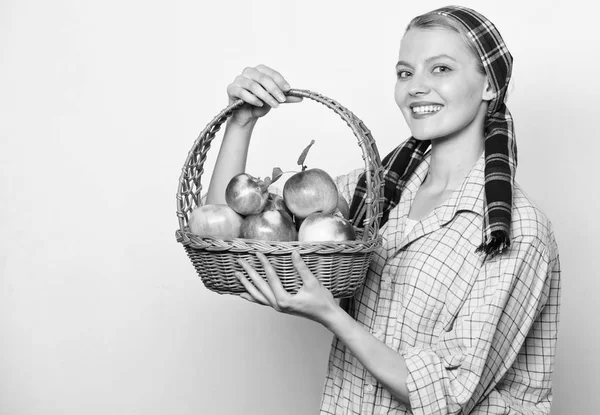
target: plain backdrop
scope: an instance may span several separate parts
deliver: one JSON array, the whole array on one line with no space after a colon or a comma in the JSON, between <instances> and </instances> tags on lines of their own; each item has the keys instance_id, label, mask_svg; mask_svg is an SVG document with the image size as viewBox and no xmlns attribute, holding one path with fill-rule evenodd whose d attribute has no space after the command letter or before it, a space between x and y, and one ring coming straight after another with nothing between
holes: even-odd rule
<instances>
[{"instance_id":1,"label":"plain backdrop","mask_svg":"<svg viewBox=\"0 0 600 415\"><path fill-rule=\"evenodd\" d=\"M0 0L0 415L192 414L314 415L318 409L332 335L312 322L275 313L232 296L219 295L205 288L176 238L176 187L184 160L199 132L227 104L226 87L244 67L264 63L280 71L294 87L319 92L349 108L370 128L382 155L410 135L393 100L394 70L400 38L411 17L446 4L439 1L271 1L233 0L225 2L128 0L82 1ZM511 1L461 3L485 14L498 26L515 59L513 84L508 105L515 119L520 164L516 178L554 223L563 267L563 290L560 333L556 366L554 415L595 414L598 383L598 238L599 230L597 96L600 89L597 18L581 1ZM293 171L299 152L315 138L306 163L338 175L361 165L361 152L349 128L330 110L308 101L280 107L258 124L251 147L247 171L264 177L276 166ZM220 141L217 136L206 164L205 186Z\"/></svg>"}]
</instances>

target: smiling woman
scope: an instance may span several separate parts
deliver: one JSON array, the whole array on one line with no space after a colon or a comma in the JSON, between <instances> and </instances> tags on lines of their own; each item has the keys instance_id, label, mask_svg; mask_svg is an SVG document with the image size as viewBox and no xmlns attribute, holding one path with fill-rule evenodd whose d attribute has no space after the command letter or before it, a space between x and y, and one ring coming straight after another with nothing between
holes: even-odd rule
<instances>
[{"instance_id":1,"label":"smiling woman","mask_svg":"<svg viewBox=\"0 0 600 415\"><path fill-rule=\"evenodd\" d=\"M413 23L412 28L408 30L402 41L399 59L396 68L398 76L395 92L396 103L401 109L414 137L420 140L427 140L447 136L456 131L461 131L465 138L471 139L470 148L481 150L483 141L481 137L487 104L493 97L493 90L486 75L480 72L481 61L465 43L461 35L443 28L421 28Z\"/></svg>"},{"instance_id":2,"label":"smiling woman","mask_svg":"<svg viewBox=\"0 0 600 415\"><path fill-rule=\"evenodd\" d=\"M308 269L297 251L291 256L304 285L294 296L285 291L275 269L263 255L259 256L266 280L247 261L240 261L248 276L238 275L247 291L241 297L279 311L312 319L335 334L321 404L321 414L359 414L388 413L401 414L464 413L549 413L552 400L552 379L560 295L560 265L552 224L542 211L532 204L515 180L516 148L512 117L505 103L513 59L495 26L475 10L454 6L435 10L411 21L401 40L394 97L412 135L383 159L384 173L381 228L384 244L376 253L363 287L353 297L339 305ZM243 99L247 104L228 123L208 194L215 199L224 191L223 184L243 168L252 131L258 119L289 99L283 94L291 88L283 76L268 66L247 67L227 89L230 100ZM334 179L337 187L351 203L350 216L357 226L365 218L366 180L360 169Z\"/></svg>"}]
</instances>

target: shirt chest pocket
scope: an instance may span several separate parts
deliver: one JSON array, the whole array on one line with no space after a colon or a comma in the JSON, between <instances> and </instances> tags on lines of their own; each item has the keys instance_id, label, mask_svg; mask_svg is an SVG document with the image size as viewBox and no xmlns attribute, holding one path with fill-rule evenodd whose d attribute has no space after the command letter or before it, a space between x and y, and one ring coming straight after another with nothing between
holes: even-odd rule
<instances>
[{"instance_id":1,"label":"shirt chest pocket","mask_svg":"<svg viewBox=\"0 0 600 415\"><path fill-rule=\"evenodd\" d=\"M419 327L428 326L437 331L451 331L457 318L464 312L463 308L471 294L478 275L479 264L477 260L467 260L454 252L444 255L435 256L415 253L409 251L395 259L396 265L401 271L398 283L401 293L400 299L408 318Z\"/></svg>"}]
</instances>

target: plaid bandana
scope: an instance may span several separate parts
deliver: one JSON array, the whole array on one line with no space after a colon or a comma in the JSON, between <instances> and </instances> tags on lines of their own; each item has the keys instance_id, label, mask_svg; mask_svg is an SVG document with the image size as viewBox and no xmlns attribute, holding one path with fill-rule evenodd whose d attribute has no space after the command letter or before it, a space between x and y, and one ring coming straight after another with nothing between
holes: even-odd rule
<instances>
[{"instance_id":1,"label":"plaid bandana","mask_svg":"<svg viewBox=\"0 0 600 415\"><path fill-rule=\"evenodd\" d=\"M517 151L511 114L505 104L506 92L511 77L512 57L499 33L493 24L483 16L468 8L457 6L451 6L438 9L432 12L455 20L463 26L470 40L475 43L488 78L497 94L489 103L485 126L485 191L484 230L483 242L477 250L491 256L501 253L510 245L510 230L513 186L517 160ZM411 137L387 155L382 161L384 169L383 196L380 202L382 215L380 222L380 226L386 223L390 212L398 203L405 184L419 163L423 160L431 141L420 141ZM352 201L350 214L357 226L361 226L366 214L364 199L366 195L366 180L363 174L359 181Z\"/></svg>"}]
</instances>

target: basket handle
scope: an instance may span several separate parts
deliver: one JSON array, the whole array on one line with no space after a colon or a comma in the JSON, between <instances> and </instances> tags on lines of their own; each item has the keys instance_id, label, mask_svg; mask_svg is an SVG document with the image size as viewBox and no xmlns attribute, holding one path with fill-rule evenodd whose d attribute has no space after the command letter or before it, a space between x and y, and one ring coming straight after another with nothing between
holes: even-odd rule
<instances>
[{"instance_id":1,"label":"basket handle","mask_svg":"<svg viewBox=\"0 0 600 415\"><path fill-rule=\"evenodd\" d=\"M318 93L307 90L291 89L284 94L291 96L311 99L331 109L343 119L353 132L363 153L362 157L365 164L367 195L365 200L366 210L366 217L364 221L363 241L371 236L375 237L379 229L380 211L380 198L383 170L380 157L374 140L370 131L361 120L350 111L335 101ZM195 207L200 205L200 194L202 190L201 178L203 171L203 166L211 143L224 122L239 108L245 103L240 98L226 107L209 122L199 135L188 154L180 175L176 199L177 203L177 213L180 229L180 236L186 239L185 230L188 220L188 214Z\"/></svg>"}]
</instances>

